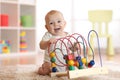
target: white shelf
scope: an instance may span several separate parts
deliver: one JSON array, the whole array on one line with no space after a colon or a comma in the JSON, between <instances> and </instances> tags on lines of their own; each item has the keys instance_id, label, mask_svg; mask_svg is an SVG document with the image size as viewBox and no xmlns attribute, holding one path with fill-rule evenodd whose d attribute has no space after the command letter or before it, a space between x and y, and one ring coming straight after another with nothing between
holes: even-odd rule
<instances>
[{"instance_id":1,"label":"white shelf","mask_svg":"<svg viewBox=\"0 0 120 80\"><path fill-rule=\"evenodd\" d=\"M8 26L1 26L0 24L0 40L9 40L10 42L10 54L0 53L0 57L9 56L16 56L14 55L18 56L25 55L35 54L36 50L36 12L35 14L36 10L36 0L0 0L0 14L4 14L8 15ZM27 53L22 54L20 51L20 33L23 31L25 31L26 34L25 37L27 45ZM32 26L26 26L22 24L21 20L21 16L25 16L28 15L32 17L32 21L34 23L30 25Z\"/></svg>"},{"instance_id":2,"label":"white shelf","mask_svg":"<svg viewBox=\"0 0 120 80\"><path fill-rule=\"evenodd\" d=\"M17 4L19 3L15 0L1 0L1 3L5 3L12 4Z\"/></svg>"},{"instance_id":3,"label":"white shelf","mask_svg":"<svg viewBox=\"0 0 120 80\"><path fill-rule=\"evenodd\" d=\"M4 54L0 55L0 59L8 57L17 57L26 56L37 55L37 53L35 52L27 52L25 53L14 53Z\"/></svg>"},{"instance_id":4,"label":"white shelf","mask_svg":"<svg viewBox=\"0 0 120 80\"><path fill-rule=\"evenodd\" d=\"M20 4L29 5L35 5L35 0L20 0Z\"/></svg>"},{"instance_id":5,"label":"white shelf","mask_svg":"<svg viewBox=\"0 0 120 80\"><path fill-rule=\"evenodd\" d=\"M19 30L19 28L17 27L12 26L6 27L5 25L4 27L0 27L2 31L3 30Z\"/></svg>"}]
</instances>

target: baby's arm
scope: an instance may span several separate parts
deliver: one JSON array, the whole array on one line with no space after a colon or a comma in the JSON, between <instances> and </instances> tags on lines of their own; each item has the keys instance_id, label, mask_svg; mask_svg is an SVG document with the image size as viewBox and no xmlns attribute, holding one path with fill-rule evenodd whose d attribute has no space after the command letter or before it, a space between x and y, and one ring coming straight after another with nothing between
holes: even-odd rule
<instances>
[{"instance_id":1,"label":"baby's arm","mask_svg":"<svg viewBox=\"0 0 120 80\"><path fill-rule=\"evenodd\" d=\"M56 38L52 38L47 41L41 41L39 45L41 49L45 50L50 44L54 44L56 42Z\"/></svg>"}]
</instances>

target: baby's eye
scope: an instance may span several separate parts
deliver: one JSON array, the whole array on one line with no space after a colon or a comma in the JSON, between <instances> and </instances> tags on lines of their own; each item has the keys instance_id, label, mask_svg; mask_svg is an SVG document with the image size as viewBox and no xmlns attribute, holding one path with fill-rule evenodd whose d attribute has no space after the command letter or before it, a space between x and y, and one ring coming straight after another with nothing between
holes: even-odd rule
<instances>
[{"instance_id":1,"label":"baby's eye","mask_svg":"<svg viewBox=\"0 0 120 80\"><path fill-rule=\"evenodd\" d=\"M61 23L61 21L58 21L58 23Z\"/></svg>"},{"instance_id":2,"label":"baby's eye","mask_svg":"<svg viewBox=\"0 0 120 80\"><path fill-rule=\"evenodd\" d=\"M48 24L52 25L54 23L52 22Z\"/></svg>"}]
</instances>

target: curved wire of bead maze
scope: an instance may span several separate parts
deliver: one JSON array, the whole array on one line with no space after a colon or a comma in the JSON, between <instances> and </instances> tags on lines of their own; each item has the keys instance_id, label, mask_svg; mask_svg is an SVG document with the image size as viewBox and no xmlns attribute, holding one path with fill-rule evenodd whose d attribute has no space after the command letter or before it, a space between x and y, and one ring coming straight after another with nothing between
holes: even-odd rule
<instances>
[{"instance_id":1,"label":"curved wire of bead maze","mask_svg":"<svg viewBox=\"0 0 120 80\"><path fill-rule=\"evenodd\" d=\"M69 79L76 78L80 77L93 75L100 74L106 74L108 73L108 69L107 68L102 66L102 60L100 51L100 47L98 35L96 31L95 30L91 30L90 32L89 30L88 37L88 45L84 37L81 35L77 33L75 33L69 36L57 39L57 40L54 46L54 49L51 53L49 49L48 50L49 56L50 54L51 64L51 69L52 67L50 75L51 77L56 76L68 76ZM99 53L100 63L101 67L92 67L95 65L94 56L94 52L91 46L89 41L90 33L91 33L94 32L96 34L98 43L98 47ZM56 50L60 50L61 54L62 54L64 59L65 59L66 64L62 62L56 54ZM65 66L69 69L67 71L63 72L57 72L57 70L56 66L60 66L61 67ZM89 47L91 50L93 54L92 57L93 55L93 59L88 62L88 56L87 58L88 50L88 46L89 45ZM64 55L62 51L62 46L63 44L66 48L67 55ZM67 40L69 44L70 47L70 44L72 49L73 47L73 51L71 52L69 51L71 51L67 44L63 41ZM75 56L74 51L74 47L75 49L76 45L78 45L77 54L77 56ZM56 47L57 42L61 41L59 42L61 42L61 47L59 48ZM82 52L80 51L82 51L80 43L81 44L83 45L83 55L85 56L82 56ZM55 64L56 59L62 64L60 65L56 63ZM73 43L71 40L71 38L74 39L75 42ZM78 40L81 39L82 41L82 42ZM77 68L77 69L75 68L76 66Z\"/></svg>"}]
</instances>

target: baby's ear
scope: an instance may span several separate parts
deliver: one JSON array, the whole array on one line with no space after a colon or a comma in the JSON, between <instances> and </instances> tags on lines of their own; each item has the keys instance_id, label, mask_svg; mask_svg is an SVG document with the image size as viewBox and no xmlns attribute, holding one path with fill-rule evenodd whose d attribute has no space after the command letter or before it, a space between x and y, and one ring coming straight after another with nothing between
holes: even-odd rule
<instances>
[{"instance_id":1,"label":"baby's ear","mask_svg":"<svg viewBox=\"0 0 120 80\"><path fill-rule=\"evenodd\" d=\"M66 26L66 21L64 21L64 26Z\"/></svg>"},{"instance_id":2,"label":"baby's ear","mask_svg":"<svg viewBox=\"0 0 120 80\"><path fill-rule=\"evenodd\" d=\"M47 25L45 25L45 28L48 29Z\"/></svg>"}]
</instances>

